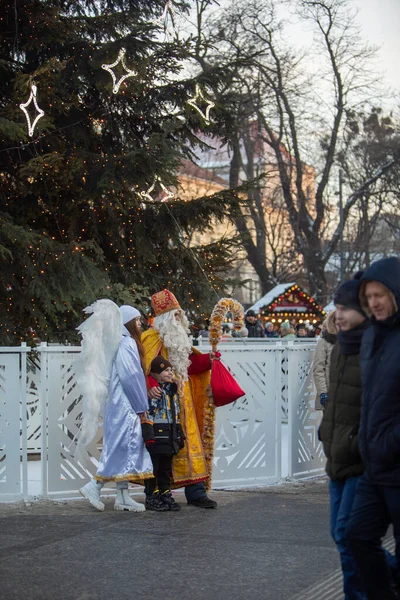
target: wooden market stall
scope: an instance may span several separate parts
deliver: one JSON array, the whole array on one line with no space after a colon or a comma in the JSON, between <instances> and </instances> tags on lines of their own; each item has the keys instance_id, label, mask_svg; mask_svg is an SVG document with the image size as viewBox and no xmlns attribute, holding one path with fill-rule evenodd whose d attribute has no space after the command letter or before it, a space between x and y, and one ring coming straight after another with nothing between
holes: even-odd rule
<instances>
[{"instance_id":1,"label":"wooden market stall","mask_svg":"<svg viewBox=\"0 0 400 600\"><path fill-rule=\"evenodd\" d=\"M326 315L324 309L311 297L295 283L289 283L285 284L280 284L276 286L249 308L259 314L260 319L264 322L269 321L273 323L280 323L287 320L291 321L295 320L297 324L308 321L314 325L322 322Z\"/></svg>"}]
</instances>

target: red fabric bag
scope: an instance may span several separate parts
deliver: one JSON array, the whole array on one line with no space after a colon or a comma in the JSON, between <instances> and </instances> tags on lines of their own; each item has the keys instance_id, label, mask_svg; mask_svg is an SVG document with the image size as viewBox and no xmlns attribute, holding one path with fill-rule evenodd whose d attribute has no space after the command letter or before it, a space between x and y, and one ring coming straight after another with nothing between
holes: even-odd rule
<instances>
[{"instance_id":1,"label":"red fabric bag","mask_svg":"<svg viewBox=\"0 0 400 600\"><path fill-rule=\"evenodd\" d=\"M220 360L213 360L211 371L211 388L215 406L218 407L226 405L233 402L239 398L245 395L245 393L238 384L227 368L222 363Z\"/></svg>"}]
</instances>

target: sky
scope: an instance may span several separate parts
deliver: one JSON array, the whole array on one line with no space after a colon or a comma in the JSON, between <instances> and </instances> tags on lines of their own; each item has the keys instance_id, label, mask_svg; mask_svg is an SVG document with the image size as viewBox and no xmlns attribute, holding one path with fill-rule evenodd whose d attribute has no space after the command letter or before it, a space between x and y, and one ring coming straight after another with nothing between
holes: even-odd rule
<instances>
[{"instance_id":1,"label":"sky","mask_svg":"<svg viewBox=\"0 0 400 600\"><path fill-rule=\"evenodd\" d=\"M351 0L352 5L359 10L358 21L365 37L371 44L380 46L377 59L377 65L384 76L384 80L387 85L400 91L400 70L399 66L400 52L400 0Z\"/></svg>"},{"instance_id":2,"label":"sky","mask_svg":"<svg viewBox=\"0 0 400 600\"><path fill-rule=\"evenodd\" d=\"M379 46L375 66L383 78L384 85L400 93L400 0L349 0L349 8L358 10L357 22L360 26L363 38L373 46ZM295 41L301 44L305 32L299 29L293 31ZM230 4L233 0L217 0L220 6L223 7Z\"/></svg>"}]
</instances>

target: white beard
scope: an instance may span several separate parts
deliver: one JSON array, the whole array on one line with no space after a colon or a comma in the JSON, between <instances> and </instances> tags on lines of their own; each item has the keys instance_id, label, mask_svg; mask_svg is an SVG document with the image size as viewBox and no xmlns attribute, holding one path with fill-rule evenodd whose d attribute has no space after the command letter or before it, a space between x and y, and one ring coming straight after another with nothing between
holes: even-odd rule
<instances>
[{"instance_id":1,"label":"white beard","mask_svg":"<svg viewBox=\"0 0 400 600\"><path fill-rule=\"evenodd\" d=\"M181 382L188 380L188 369L191 363L189 359L192 349L192 345L188 335L190 333L188 321L184 313L180 321L175 318L176 309L155 318L153 323L154 328L159 334L161 340L165 346L168 352L168 359L172 365Z\"/></svg>"}]
</instances>

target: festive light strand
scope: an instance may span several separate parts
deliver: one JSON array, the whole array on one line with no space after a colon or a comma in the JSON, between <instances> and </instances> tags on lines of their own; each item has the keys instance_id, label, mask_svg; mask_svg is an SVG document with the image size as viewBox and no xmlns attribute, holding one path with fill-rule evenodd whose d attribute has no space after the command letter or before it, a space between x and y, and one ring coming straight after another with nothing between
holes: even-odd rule
<instances>
[{"instance_id":1,"label":"festive light strand","mask_svg":"<svg viewBox=\"0 0 400 600\"><path fill-rule=\"evenodd\" d=\"M153 22L158 27L163 27L165 34L165 41L171 40L176 36L178 36L178 31L175 24L174 4L173 4L172 0L168 0L165 4L164 9L160 17L156 18ZM169 22L172 27L172 32L169 28Z\"/></svg>"},{"instance_id":2,"label":"festive light strand","mask_svg":"<svg viewBox=\"0 0 400 600\"><path fill-rule=\"evenodd\" d=\"M41 117L45 114L43 110L39 108L37 101L37 87L34 83L31 86L31 91L30 96L27 102L19 105L19 107L24 113L27 120L28 128L28 134L31 138L33 136L36 125ZM33 102L35 108L38 114L36 116L32 123L31 119L27 109L32 102Z\"/></svg>"},{"instance_id":3,"label":"festive light strand","mask_svg":"<svg viewBox=\"0 0 400 600\"><path fill-rule=\"evenodd\" d=\"M157 184L158 183L165 195L164 195L158 200L161 202L166 202L174 197L175 194L166 187L162 182L159 176L156 176L152 185L147 191L142 191L141 196L146 198L152 202L154 202L157 200L151 195L154 190Z\"/></svg>"},{"instance_id":4,"label":"festive light strand","mask_svg":"<svg viewBox=\"0 0 400 600\"><path fill-rule=\"evenodd\" d=\"M173 15L173 4L172 0L168 0L165 5L162 15L156 20L156 23L162 24L160 23L166 22L165 21L169 14L171 14L171 19Z\"/></svg>"},{"instance_id":5,"label":"festive light strand","mask_svg":"<svg viewBox=\"0 0 400 600\"><path fill-rule=\"evenodd\" d=\"M186 249L191 255L194 260L197 264L199 268L211 290L215 295L218 301L220 300L220 296L218 292L210 279L207 274L204 270L200 262L190 246L190 244L186 245ZM167 204L166 206L169 214L171 218L174 222L180 235L182 236L182 239L184 239L184 233L181 228L178 222Z\"/></svg>"},{"instance_id":6,"label":"festive light strand","mask_svg":"<svg viewBox=\"0 0 400 600\"><path fill-rule=\"evenodd\" d=\"M89 115L83 119L51 131L51 133L41 135L40 138L42 140L49 136L53 136L58 133L67 129L75 127L80 124L93 119L93 115ZM20 144L19 146L14 146L5 148L0 150L0 154L4 152L8 152L14 150L20 150L33 145L37 144L39 140L35 139L24 144ZM102 112L100 116L107 116L110 112Z\"/></svg>"},{"instance_id":7,"label":"festive light strand","mask_svg":"<svg viewBox=\"0 0 400 600\"><path fill-rule=\"evenodd\" d=\"M113 83L113 93L117 94L119 90L122 83L128 78L137 75L137 72L127 67L125 60L126 48L121 48L118 55L117 59L114 63L110 64L103 64L102 68L110 73L112 77ZM127 73L121 76L118 80L113 70L120 62Z\"/></svg>"},{"instance_id":8,"label":"festive light strand","mask_svg":"<svg viewBox=\"0 0 400 600\"><path fill-rule=\"evenodd\" d=\"M210 124L210 113L211 109L215 106L215 103L213 102L204 95L199 85L200 84L196 84L195 91L195 95L188 99L187 103L198 112L205 121L206 125ZM205 112L198 106L197 101L201 100L207 104Z\"/></svg>"}]
</instances>

